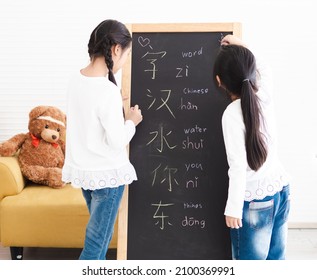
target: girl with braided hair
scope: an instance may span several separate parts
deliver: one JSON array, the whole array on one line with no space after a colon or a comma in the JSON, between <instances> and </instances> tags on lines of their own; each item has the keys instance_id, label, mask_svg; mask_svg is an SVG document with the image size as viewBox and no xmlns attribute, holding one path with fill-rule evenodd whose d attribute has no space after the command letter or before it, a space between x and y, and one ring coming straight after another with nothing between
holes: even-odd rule
<instances>
[{"instance_id":1,"label":"girl with braided hair","mask_svg":"<svg viewBox=\"0 0 317 280\"><path fill-rule=\"evenodd\" d=\"M287 220L289 212L289 179L277 156L277 144L273 105L272 82L268 69L259 59L256 60L252 52L246 48L241 40L232 35L228 35L223 38L221 47L214 64L214 75L216 84L228 93L232 101L227 107L222 116L222 127L229 169L229 182L228 197L225 210L225 217L226 225L230 228L232 247L232 259L285 259L287 228Z\"/></svg>"},{"instance_id":2,"label":"girl with braided hair","mask_svg":"<svg viewBox=\"0 0 317 280\"><path fill-rule=\"evenodd\" d=\"M65 163L62 171L63 181L71 183L73 187L81 188L90 214L87 226L84 246L79 259L90 259L94 260L105 259L109 244L111 240L117 213L125 186L137 179L135 170L129 160L126 147L134 135L138 124L142 121L142 115L138 105L131 107L124 117L122 97L120 90L116 84L115 75L123 66L131 50L132 38L125 25L115 20L104 20L92 31L88 45L88 51L90 58L90 63L82 69L70 80L67 97L67 130Z\"/></svg>"}]
</instances>

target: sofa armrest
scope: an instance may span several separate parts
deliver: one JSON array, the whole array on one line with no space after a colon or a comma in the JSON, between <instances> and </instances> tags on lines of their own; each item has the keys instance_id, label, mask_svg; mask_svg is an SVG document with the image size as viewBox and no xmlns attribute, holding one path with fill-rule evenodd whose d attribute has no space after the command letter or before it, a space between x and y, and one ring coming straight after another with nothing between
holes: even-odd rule
<instances>
[{"instance_id":1,"label":"sofa armrest","mask_svg":"<svg viewBox=\"0 0 317 280\"><path fill-rule=\"evenodd\" d=\"M13 156L14 157L0 157L0 201L1 201L3 197L13 195L20 193L23 189L25 185L25 180L22 174L17 158Z\"/></svg>"}]
</instances>

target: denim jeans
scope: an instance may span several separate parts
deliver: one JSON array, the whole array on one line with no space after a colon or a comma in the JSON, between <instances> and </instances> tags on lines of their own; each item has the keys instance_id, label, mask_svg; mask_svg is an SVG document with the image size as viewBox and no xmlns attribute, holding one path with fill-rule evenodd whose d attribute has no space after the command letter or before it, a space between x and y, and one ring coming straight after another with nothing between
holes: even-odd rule
<instances>
[{"instance_id":1,"label":"denim jeans","mask_svg":"<svg viewBox=\"0 0 317 280\"><path fill-rule=\"evenodd\" d=\"M285 186L281 191L272 196L268 196L261 200L256 200L249 202L244 202L242 225L242 227L238 229L231 229L232 258L236 260L278 260L285 259L285 255L287 236L287 222L290 205L289 194L290 196L289 186Z\"/></svg>"},{"instance_id":2,"label":"denim jeans","mask_svg":"<svg viewBox=\"0 0 317 280\"><path fill-rule=\"evenodd\" d=\"M86 233L84 247L79 258L82 260L105 260L108 247L112 237L115 222L118 210L125 186L120 186L115 188L105 188L91 191L82 189L83 195L86 201L90 216L86 229Z\"/></svg>"}]
</instances>

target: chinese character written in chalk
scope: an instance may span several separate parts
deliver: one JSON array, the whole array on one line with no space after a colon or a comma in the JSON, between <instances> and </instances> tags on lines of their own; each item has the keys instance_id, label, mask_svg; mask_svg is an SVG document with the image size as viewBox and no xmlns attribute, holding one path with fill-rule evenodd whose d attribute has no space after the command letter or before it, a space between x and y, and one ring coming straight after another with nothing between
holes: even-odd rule
<instances>
[{"instance_id":1,"label":"chinese character written in chalk","mask_svg":"<svg viewBox=\"0 0 317 280\"><path fill-rule=\"evenodd\" d=\"M158 71L156 66L156 62L157 60L162 58L166 55L166 51L162 51L160 52L146 52L142 57L142 58L146 58L146 62L147 60L151 65L151 69L147 69L143 71L146 72L152 72L151 80L156 78L156 72Z\"/></svg>"},{"instance_id":2,"label":"chinese character written in chalk","mask_svg":"<svg viewBox=\"0 0 317 280\"><path fill-rule=\"evenodd\" d=\"M166 224L167 225L172 226L172 224L166 220L170 217L168 215L164 215L163 209L160 208L172 206L175 204L171 203L162 204L162 201L158 202L160 203L151 204L151 206L153 206L157 207L157 208L153 216L154 219L157 219L157 223L156 221L155 225L160 225L160 229L163 230L164 230ZM159 210L161 214L157 214L159 213Z\"/></svg>"},{"instance_id":3,"label":"chinese character written in chalk","mask_svg":"<svg viewBox=\"0 0 317 280\"><path fill-rule=\"evenodd\" d=\"M166 183L168 186L168 190L171 192L174 184L179 185L178 181L176 180L174 176L177 172L178 170L177 168L173 168L166 166L161 172L163 173L164 177L159 183L161 184ZM162 164L160 164L151 172L153 175L152 185L153 187L156 182L156 181L159 169L160 169Z\"/></svg>"},{"instance_id":4,"label":"chinese character written in chalk","mask_svg":"<svg viewBox=\"0 0 317 280\"><path fill-rule=\"evenodd\" d=\"M171 94L171 90L167 89L168 90L160 90L160 93L165 94L166 94L165 98L160 97L161 102L156 108L156 110L160 110L162 107L166 107L166 108L173 117L175 120L176 118L170 107L169 107L167 103L169 99ZM147 109L149 110L156 102L157 98L153 95L150 89L147 89L147 95L148 97L153 99L151 103L148 107Z\"/></svg>"},{"instance_id":5,"label":"chinese character written in chalk","mask_svg":"<svg viewBox=\"0 0 317 280\"><path fill-rule=\"evenodd\" d=\"M158 136L159 138L160 144L160 148L157 148L157 149L161 154L163 151L164 147L164 143L165 143L167 147L171 150L177 147L177 145L172 146L168 143L167 138L172 132L172 131L167 132L169 133L164 134L163 127L162 125L159 130L150 132L149 134L154 134L154 137L145 145L148 145L152 143Z\"/></svg>"}]
</instances>

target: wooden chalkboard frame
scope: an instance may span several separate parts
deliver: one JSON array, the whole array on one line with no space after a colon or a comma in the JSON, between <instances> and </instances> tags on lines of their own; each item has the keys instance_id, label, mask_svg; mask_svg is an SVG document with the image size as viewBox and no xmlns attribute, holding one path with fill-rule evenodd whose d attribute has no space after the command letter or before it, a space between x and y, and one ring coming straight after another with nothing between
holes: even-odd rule
<instances>
[{"instance_id":1,"label":"wooden chalkboard frame","mask_svg":"<svg viewBox=\"0 0 317 280\"><path fill-rule=\"evenodd\" d=\"M169 32L230 32L241 39L242 35L242 28L241 23L234 22L232 23L175 23L153 24L126 24L133 37L133 33L142 32L152 33ZM127 258L128 225L128 204L129 200L128 195L129 191L127 186L126 186L119 210L117 222L118 222L117 251L117 260L126 260ZM131 87L131 78L132 60L131 55L122 70L122 90L125 96L130 97L124 103L124 109L126 110L130 107Z\"/></svg>"}]
</instances>

